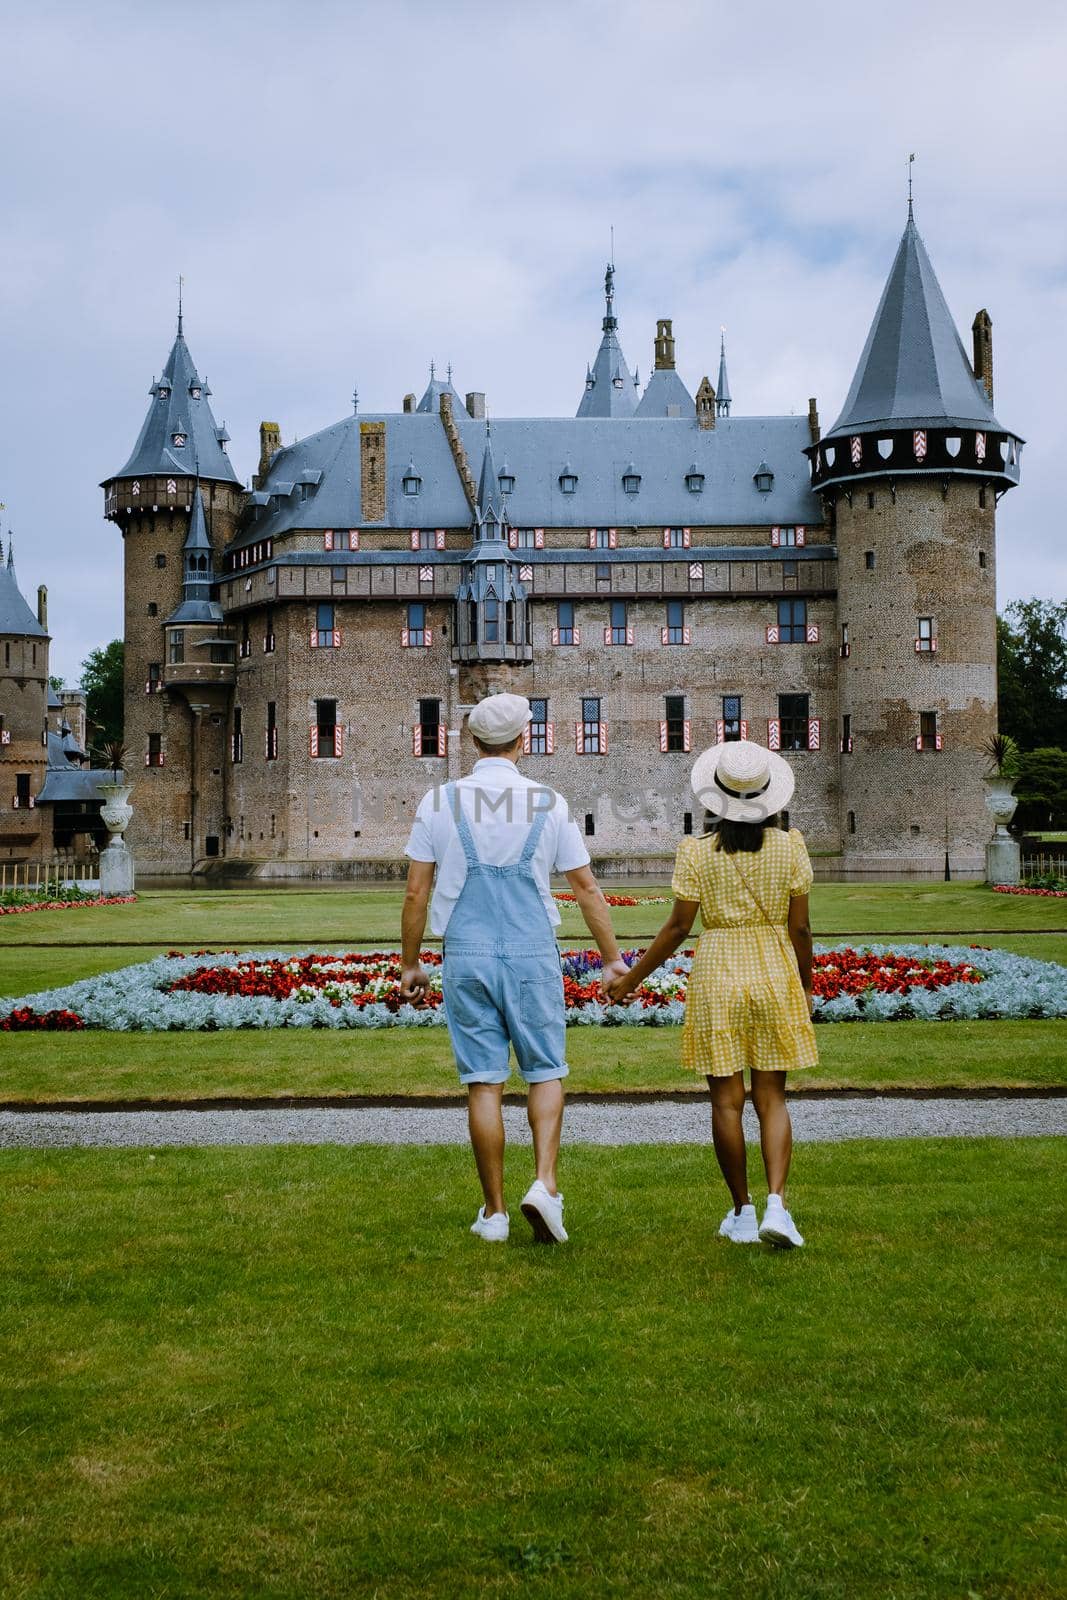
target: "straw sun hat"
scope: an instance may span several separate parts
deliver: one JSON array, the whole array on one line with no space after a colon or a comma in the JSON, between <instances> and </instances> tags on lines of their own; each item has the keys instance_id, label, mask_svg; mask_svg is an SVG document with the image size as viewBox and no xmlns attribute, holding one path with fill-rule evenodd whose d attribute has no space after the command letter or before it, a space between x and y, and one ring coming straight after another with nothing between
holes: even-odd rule
<instances>
[{"instance_id":1,"label":"straw sun hat","mask_svg":"<svg viewBox=\"0 0 1067 1600\"><path fill-rule=\"evenodd\" d=\"M740 740L716 745L704 751L694 763L691 774L692 789L707 811L719 819L760 824L784 808L793 794L795 781L792 769L781 756L752 741Z\"/></svg>"}]
</instances>

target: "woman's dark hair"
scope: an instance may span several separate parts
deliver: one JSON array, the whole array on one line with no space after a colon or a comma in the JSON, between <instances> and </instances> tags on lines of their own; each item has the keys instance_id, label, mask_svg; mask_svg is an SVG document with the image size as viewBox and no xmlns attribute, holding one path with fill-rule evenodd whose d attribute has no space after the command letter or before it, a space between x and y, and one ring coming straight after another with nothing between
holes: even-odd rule
<instances>
[{"instance_id":1,"label":"woman's dark hair","mask_svg":"<svg viewBox=\"0 0 1067 1600\"><path fill-rule=\"evenodd\" d=\"M731 854L740 852L745 853L756 853L761 849L765 831L778 826L779 816L775 814L758 823L739 822L723 818L715 822L710 831L717 836L716 848Z\"/></svg>"}]
</instances>

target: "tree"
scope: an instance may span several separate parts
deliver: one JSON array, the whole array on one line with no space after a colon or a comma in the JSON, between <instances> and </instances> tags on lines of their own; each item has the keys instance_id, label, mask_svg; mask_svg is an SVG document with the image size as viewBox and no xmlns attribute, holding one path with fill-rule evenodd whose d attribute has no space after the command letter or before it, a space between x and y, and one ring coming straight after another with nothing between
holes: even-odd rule
<instances>
[{"instance_id":1,"label":"tree","mask_svg":"<svg viewBox=\"0 0 1067 1600\"><path fill-rule=\"evenodd\" d=\"M49 688L57 694L61 691L65 689L65 681L62 676L53 674L49 678Z\"/></svg>"},{"instance_id":2,"label":"tree","mask_svg":"<svg viewBox=\"0 0 1067 1600\"><path fill-rule=\"evenodd\" d=\"M1015 793L1019 803L1013 825L1018 830L1035 832L1061 828L1067 825L1067 750L1043 746L1020 756L1019 772L1015 782Z\"/></svg>"},{"instance_id":3,"label":"tree","mask_svg":"<svg viewBox=\"0 0 1067 1600\"><path fill-rule=\"evenodd\" d=\"M1012 602L998 621L999 726L1001 732L1012 737L1023 751L1067 745L1067 603L1034 599Z\"/></svg>"},{"instance_id":4,"label":"tree","mask_svg":"<svg viewBox=\"0 0 1067 1600\"><path fill-rule=\"evenodd\" d=\"M81 689L86 693L87 717L93 728L93 742L98 747L105 742L121 742L123 737L123 692L124 646L122 640L113 640L108 645L92 650L82 665Z\"/></svg>"}]
</instances>

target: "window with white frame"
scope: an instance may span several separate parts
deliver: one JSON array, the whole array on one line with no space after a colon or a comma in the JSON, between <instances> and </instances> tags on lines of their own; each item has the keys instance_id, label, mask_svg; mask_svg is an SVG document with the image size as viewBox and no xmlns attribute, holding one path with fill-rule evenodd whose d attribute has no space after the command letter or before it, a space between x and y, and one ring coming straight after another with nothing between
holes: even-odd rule
<instances>
[{"instance_id":1,"label":"window with white frame","mask_svg":"<svg viewBox=\"0 0 1067 1600\"><path fill-rule=\"evenodd\" d=\"M685 612L684 603L678 599L666 602L666 625L662 631L662 644L667 645L689 644L690 640L690 631L685 622Z\"/></svg>"},{"instance_id":2,"label":"window with white frame","mask_svg":"<svg viewBox=\"0 0 1067 1600\"><path fill-rule=\"evenodd\" d=\"M583 697L581 704L582 718L576 725L576 748L578 754L606 754L607 740L607 730L601 714L601 701L599 697Z\"/></svg>"},{"instance_id":3,"label":"window with white frame","mask_svg":"<svg viewBox=\"0 0 1067 1600\"><path fill-rule=\"evenodd\" d=\"M579 643L579 630L575 623L575 604L570 601L562 601L557 604L557 616L556 625L552 631L552 641L554 645L575 645Z\"/></svg>"},{"instance_id":4,"label":"window with white frame","mask_svg":"<svg viewBox=\"0 0 1067 1600\"><path fill-rule=\"evenodd\" d=\"M660 725L660 750L667 753L682 753L690 751L690 723L686 715L685 695L673 694L664 697L664 718Z\"/></svg>"},{"instance_id":5,"label":"window with white frame","mask_svg":"<svg viewBox=\"0 0 1067 1600\"><path fill-rule=\"evenodd\" d=\"M534 697L530 699L531 719L524 742L524 747L531 755L551 755L554 750L553 726L549 720L549 700L543 697Z\"/></svg>"},{"instance_id":6,"label":"window with white frame","mask_svg":"<svg viewBox=\"0 0 1067 1600\"><path fill-rule=\"evenodd\" d=\"M918 617L918 632L915 641L915 648L917 653L937 653L937 639L934 619L930 617Z\"/></svg>"}]
</instances>

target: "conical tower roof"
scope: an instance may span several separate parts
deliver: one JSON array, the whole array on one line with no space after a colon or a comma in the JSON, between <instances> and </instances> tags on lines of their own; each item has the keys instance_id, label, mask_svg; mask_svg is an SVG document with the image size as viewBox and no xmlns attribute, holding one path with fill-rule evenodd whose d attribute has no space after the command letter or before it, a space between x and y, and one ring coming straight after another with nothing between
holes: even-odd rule
<instances>
[{"instance_id":1,"label":"conical tower roof","mask_svg":"<svg viewBox=\"0 0 1067 1600\"><path fill-rule=\"evenodd\" d=\"M211 596L214 583L213 551L206 523L202 491L198 480L193 495L189 527L183 548L183 597L177 608L167 619L168 624L184 623L223 622L222 606Z\"/></svg>"},{"instance_id":2,"label":"conical tower roof","mask_svg":"<svg viewBox=\"0 0 1067 1600\"><path fill-rule=\"evenodd\" d=\"M586 388L576 414L578 418L628 417L633 415L637 407L637 390L617 337L617 320L614 314L614 265L608 264L605 276L605 295L606 309L602 324L602 340L592 368L587 370Z\"/></svg>"},{"instance_id":3,"label":"conical tower roof","mask_svg":"<svg viewBox=\"0 0 1067 1600\"><path fill-rule=\"evenodd\" d=\"M32 609L19 590L14 567L13 544L9 533L9 545L6 565L0 558L0 635L10 635L37 638L49 638L47 630L41 625Z\"/></svg>"},{"instance_id":4,"label":"conical tower roof","mask_svg":"<svg viewBox=\"0 0 1067 1600\"><path fill-rule=\"evenodd\" d=\"M913 216L909 217L841 414L828 435L862 432L881 427L967 426L995 430L1000 428L983 385L975 377Z\"/></svg>"},{"instance_id":5,"label":"conical tower roof","mask_svg":"<svg viewBox=\"0 0 1067 1600\"><path fill-rule=\"evenodd\" d=\"M150 407L131 456L114 478L132 478L156 474L191 474L196 470L201 478L238 484L239 480L223 447L225 431L217 426L208 401L209 389L199 376L184 337L180 314L178 331L160 379L152 384Z\"/></svg>"}]
</instances>

